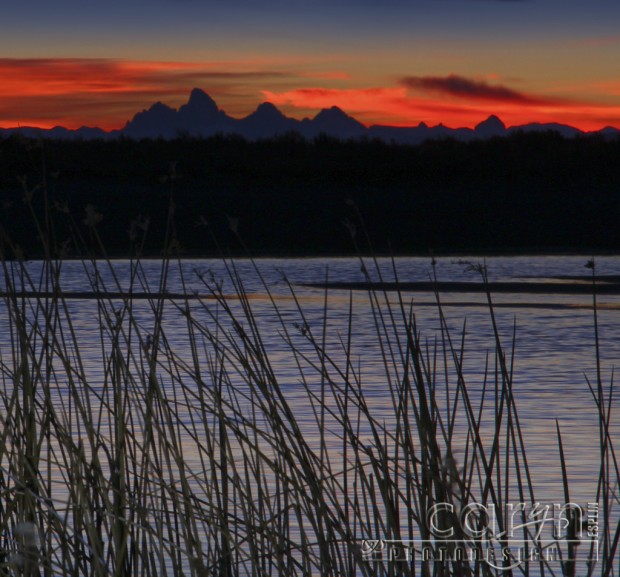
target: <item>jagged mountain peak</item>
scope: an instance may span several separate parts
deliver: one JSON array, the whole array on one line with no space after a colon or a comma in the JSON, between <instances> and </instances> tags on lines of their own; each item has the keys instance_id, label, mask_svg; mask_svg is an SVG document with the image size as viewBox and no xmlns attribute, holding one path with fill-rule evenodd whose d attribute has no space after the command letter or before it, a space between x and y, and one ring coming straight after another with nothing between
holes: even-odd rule
<instances>
[{"instance_id":1,"label":"jagged mountain peak","mask_svg":"<svg viewBox=\"0 0 620 577\"><path fill-rule=\"evenodd\" d=\"M200 89L196 88L191 91L188 102L180 107L178 113L180 122L186 129L190 130L206 123L211 123L219 121L225 117L225 113L219 109L216 103L207 93Z\"/></svg>"},{"instance_id":2,"label":"jagged mountain peak","mask_svg":"<svg viewBox=\"0 0 620 577\"><path fill-rule=\"evenodd\" d=\"M498 116L494 115L490 115L487 119L481 122L475 126L474 131L478 134L489 135L499 135L505 133L506 129L506 126L502 120Z\"/></svg>"},{"instance_id":3,"label":"jagged mountain peak","mask_svg":"<svg viewBox=\"0 0 620 577\"><path fill-rule=\"evenodd\" d=\"M262 102L257 108L250 116L268 117L279 118L283 118L284 114L271 102Z\"/></svg>"},{"instance_id":4,"label":"jagged mountain peak","mask_svg":"<svg viewBox=\"0 0 620 577\"><path fill-rule=\"evenodd\" d=\"M240 134L251 139L270 137L296 130L300 122L286 116L271 102L264 102L258 106L256 110L244 118L238 121L237 128Z\"/></svg>"},{"instance_id":5,"label":"jagged mountain peak","mask_svg":"<svg viewBox=\"0 0 620 577\"><path fill-rule=\"evenodd\" d=\"M143 110L135 115L134 119L141 117L149 117L161 119L162 118L168 118L176 113L175 109L159 101L153 104L147 109Z\"/></svg>"},{"instance_id":6,"label":"jagged mountain peak","mask_svg":"<svg viewBox=\"0 0 620 577\"><path fill-rule=\"evenodd\" d=\"M179 112L184 109L188 109L193 111L197 111L199 110L205 112L216 113L220 111L216 103L206 92L199 88L194 88L191 92L188 102L179 109Z\"/></svg>"},{"instance_id":7,"label":"jagged mountain peak","mask_svg":"<svg viewBox=\"0 0 620 577\"><path fill-rule=\"evenodd\" d=\"M417 126L401 127L376 125L369 128L336 106L323 109L312 118L300 120L286 116L272 102L263 102L249 115L238 120L227 115L207 92L199 88L193 88L190 93L188 101L177 110L159 101L137 113L128 121L123 129L108 132L91 129L70 130L59 127L47 130L31 128L0 129L0 134L26 133L33 130L59 138L72 138L74 133L87 137L113 137L120 134L134 138L176 138L182 135L191 135L199 137L207 137L217 134L239 134L250 139L261 139L296 131L305 138L315 138L321 134L342 138L355 138L369 136L390 142L419 143L429 138L450 137L466 141L473 139L508 135L518 131L528 132L537 131L555 131L565 137L573 137L584 132L576 128L556 123L532 123L508 128L500 118L493 114L472 128L451 129L442 124L431 126L421 121ZM617 138L620 134L620 130L612 126L595 132L607 138Z\"/></svg>"},{"instance_id":8,"label":"jagged mountain peak","mask_svg":"<svg viewBox=\"0 0 620 577\"><path fill-rule=\"evenodd\" d=\"M175 119L177 114L176 110L160 102L156 102L147 109L140 112L136 113L132 119L128 121L123 129L123 133L128 136L140 138L145 137L169 136L173 135Z\"/></svg>"},{"instance_id":9,"label":"jagged mountain peak","mask_svg":"<svg viewBox=\"0 0 620 577\"><path fill-rule=\"evenodd\" d=\"M322 109L314 118L314 120L331 119L344 118L354 120L352 117L345 113L342 109L337 106L331 106L333 107Z\"/></svg>"},{"instance_id":10,"label":"jagged mountain peak","mask_svg":"<svg viewBox=\"0 0 620 577\"><path fill-rule=\"evenodd\" d=\"M323 132L341 137L352 137L361 135L365 133L367 129L363 124L347 114L343 110L336 106L330 108L321 110L310 123L312 127L311 132Z\"/></svg>"},{"instance_id":11,"label":"jagged mountain peak","mask_svg":"<svg viewBox=\"0 0 620 577\"><path fill-rule=\"evenodd\" d=\"M126 135L138 138L153 137L174 138L184 133L199 136L207 136L221 130L223 131L234 122L222 111L218 107L214 100L203 90L196 88L191 91L188 102L180 107L178 111L160 102L155 103L149 109L135 115L132 120L128 122L123 131Z\"/></svg>"}]
</instances>

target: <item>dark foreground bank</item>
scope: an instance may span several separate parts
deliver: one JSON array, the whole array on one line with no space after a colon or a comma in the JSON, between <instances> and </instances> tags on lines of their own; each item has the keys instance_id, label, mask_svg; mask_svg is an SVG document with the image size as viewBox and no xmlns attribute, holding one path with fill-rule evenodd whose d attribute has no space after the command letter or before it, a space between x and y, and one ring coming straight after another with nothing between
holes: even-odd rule
<instances>
[{"instance_id":1,"label":"dark foreground bank","mask_svg":"<svg viewBox=\"0 0 620 577\"><path fill-rule=\"evenodd\" d=\"M244 243L256 255L308 255L349 254L372 247L374 251L395 254L438 252L613 251L620 249L620 141L593 137L566 139L554 133L515 134L508 137L465 143L445 139L416 146L391 145L376 141L341 142L327 137L308 142L293 134L267 141L249 142L237 137L218 137L202 140L186 138L173 141L30 141L12 137L0 141L0 226L27 256L37 257L40 234L50 235L54 247L70 257L75 233L90 237L93 222L110 255L130 255L147 229L142 254L158 256L167 230L176 239L178 247L188 255L219 255L221 249L244 252ZM41 231L33 227L33 215L41 222Z\"/></svg>"}]
</instances>

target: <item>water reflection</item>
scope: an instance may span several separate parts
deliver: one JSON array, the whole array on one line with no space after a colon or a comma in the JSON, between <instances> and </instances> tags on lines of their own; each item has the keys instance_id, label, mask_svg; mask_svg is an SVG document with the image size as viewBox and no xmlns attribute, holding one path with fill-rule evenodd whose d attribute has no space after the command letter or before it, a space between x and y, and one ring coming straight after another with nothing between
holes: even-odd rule
<instances>
[{"instance_id":1,"label":"water reflection","mask_svg":"<svg viewBox=\"0 0 620 577\"><path fill-rule=\"evenodd\" d=\"M401 281L426 281L434 273L441 280L477 280L462 261L439 258L434 270L428 259L405 258L366 263L364 272L358 259L328 259L240 260L227 264L213 260L187 260L167 270L166 285L162 287L162 263L158 261L101 263L65 262L59 272L61 285L65 291L88 292L96 288L111 291L159 292L184 293L194 296L209 296L200 276L221 282L223 294L232 295L228 305L242 317L242 306L226 266L232 267L240 277L275 375L308 443L317 450L324 439L335 463L340 462L344 444L336 420L309 410L308 390L321 399L321 380L292 354L290 342L310 356L314 349L307 336L311 334L333 355L329 363L354 370L372 414L390 430L397 426L389 387L403 377L392 367L386 367L385 358L404 350L405 334L383 334L377 310L385 310L387 322L391 322L387 309L371 307L373 296L364 291L326 290L302 286L326 280L353 282L394 278L394 266ZM597 410L586 380L596 383L593 313L589 296L500 294L493 297L497 327L514 376L512 384L538 500L555 502L564 500L555 423L561 427L573 501L586 503L597 499L599 428ZM462 339L463 370L475 408L484 403L493 410L493 391L482 392L493 370L494 329L484 294L441 294L446 322L459 355ZM110 438L114 437L107 352L102 347L101 303L92 299L68 299L66 314L78 348L91 403L98 407L100 422ZM440 352L445 339L434 294L404 292L400 297L394 293L378 294L379 303L390 302L393 314L407 317L411 306L438 379L433 386L441 408L455 398L457 382L447 369L452 360ZM486 259L491 281L523 279L530 282L564 275L583 275L583 257L517 257ZM195 362L188 332L187 305L197 323L214 327L211 311L218 306L207 298L163 301L163 324L169 349L188 368ZM614 362L620 352L619 297L605 296L598 316L603 383L611 383ZM133 363L144 363L148 360L140 346L159 331L152 310L160 301L132 300L131 311L136 323L123 329L135 346ZM177 427L203 418L198 397L184 396L171 380L164 382L164 395L175 400ZM25 263L31 282L17 274L2 281L30 290L42 290L40 262ZM68 382L50 381L50 393L60 414L71 415L73 409L66 404ZM620 258L604 257L596 264L601 275L620 272ZM138 387L145 383L135 383L132 417L139 424L144 417ZM241 414L253 408L240 381L236 400ZM185 454L189 463L200 464L192 438L186 438ZM463 435L455 442L462 450L454 458L464 461L468 439ZM483 419L482 436L490 439L495 422ZM12 350L8 332L0 334L2 352ZM468 430L463 415L457 417L456 432ZM209 358L209 342L205 339L200 359ZM362 443L373 442L369 431L360 431ZM7 308L1 305L0 322L8 323ZM121 311L122 300L111 300L110 307ZM312 380L307 389L299 385L305 376ZM616 417L611 426L620 435L620 423ZM321 436L320 425L324 424L329 435ZM451 418L448 409L442 418Z\"/></svg>"}]
</instances>

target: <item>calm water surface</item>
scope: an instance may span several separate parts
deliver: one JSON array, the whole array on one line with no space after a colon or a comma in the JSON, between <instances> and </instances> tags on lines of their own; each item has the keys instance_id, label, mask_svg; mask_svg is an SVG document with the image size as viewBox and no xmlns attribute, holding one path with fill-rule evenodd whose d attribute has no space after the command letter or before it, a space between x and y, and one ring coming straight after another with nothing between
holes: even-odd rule
<instances>
[{"instance_id":1,"label":"calm water surface","mask_svg":"<svg viewBox=\"0 0 620 577\"><path fill-rule=\"evenodd\" d=\"M549 451L554 451L555 419L559 421L569 446L569 472L579 486L581 499L591 498L594 490L591 484L593 477L592 443L596 443L598 427L594 404L585 378L595 383L596 373L592 297L587 295L499 294L493 297L497 322L506 348L510 350L515 329L514 388L527 437L529 451L544 470ZM265 285L277 300L278 307L291 318L291 330L298 319L291 293L290 283L308 318L318 325L322 322L325 294L323 289L304 288L304 283L365 281L366 277L358 258L279 259L239 260L233 262L248 294L252 294L254 311L264 322L264 338L271 339L274 353L280 360L280 378L286 383L287 358L271 303L266 294ZM224 294L236 292L220 260L187 260L168 271L166 286L160 286L161 262L144 260L141 280L129 281L130 264L126 261L113 261L113 271L103 262L97 268L77 262L63 263L61 284L67 291L90 291L94 282L109 290L133 288L135 292L166 290L172 292L206 293L198 274L210 275L222 282ZM473 379L482 377L485 357L495 348L485 295L444 293L441 297L448 323L457 338L466 330L465 371ZM550 256L546 257L499 257L485 259L490 281L557 282L554 276L582 276L590 273L584 256ZM363 291L353 291L355 344L364 355L365 388L384 398L385 379L367 294ZM610 383L616 360L620 358L620 296L601 296L599 315L600 342L604 383ZM366 270L371 280L393 280L396 274L402 282L427 281L434 272L429 258L399 258L393 261L380 258L378 270L372 261L366 261ZM100 370L96 305L88 300L74 300L72 315L86 351L92 349L90 370L95 374ZM432 338L439 336L439 323L434 294L403 293L408 305L411 301L423 337ZM439 281L480 281L479 275L469 269L465 262L481 263L479 258L445 258L436 259L435 273ZM346 330L350 291L332 290L327 295L329 325L335 342ZM183 350L184 320L173 307L168 307L168 333L179 335L178 347ZM620 257L605 257L596 259L597 275L620 274ZM39 283L40 262L27 264L34 283ZM145 310L145 334L152 330L148 325L148 305L136 301L135 311ZM555 490L555 471L541 471L541 476L547 479L551 490ZM290 381L293 389L297 377L293 370Z\"/></svg>"},{"instance_id":2,"label":"calm water surface","mask_svg":"<svg viewBox=\"0 0 620 577\"><path fill-rule=\"evenodd\" d=\"M496 318L506 351L511 352L514 334L514 392L537 489L536 499L564 502L556 440L556 419L562 429L573 501L584 503L596 500L596 481L598 474L598 421L595 404L586 381L596 383L596 363L591 295L502 294L494 296ZM321 329L327 301L327 339L337 351L342 336L347 334L350 301L353 305L353 348L363 376L363 387L376 413L382 413L387 421L393 418L380 347L367 292L305 288L304 283L393 280L396 272L402 282L427 281L434 272L429 258L379 259L378 266L367 260L365 273L358 258L308 259L284 259L236 260L233 264L249 295L282 386L301 423L306 423L309 440L317 433L314 415L305 413L308 399L300 389L298 371L283 342L281 322L275 317L268 290L293 334L301 321L291 293L291 285L311 328ZM140 277L130 282L130 262L119 261L94 267L77 262L64 262L60 281L66 291L92 291L93 283L108 290L128 289L205 294L200 274L222 281L223 293L236 293L222 260L187 260L169 269L165 286L160 285L161 262L144 260ZM494 352L493 330L484 294L443 293L441 297L449 326L458 341L465 332L464 363L471 393L482 392L486 356ZM556 282L561 275L580 276L589 274L584 256L486 258L489 281ZM81 344L87 371L93 383L103 376L97 306L93 300L69 300L70 312ZM603 382L609 386L620 354L620 296L599 296L599 330ZM402 297L408 307L411 303L422 335L431 342L442 335L434 294L404 292ZM481 259L438 258L434 270L439 281L480 281L480 276L470 270L464 261ZM184 316L173 306L167 306L165 316L168 339L181 357L189 358ZM595 259L597 275L620 275L620 257L606 256ZM134 313L143 316L142 337L154 331L147 301L135 301ZM39 286L40 262L26 263L34 285ZM620 419L613 416L620 409L616 400L612 417L613 429L620 434ZM190 304L197 315L203 314L197 300ZM7 348L6 335L1 336L0 345ZM386 297L396 304L398 296L391 294ZM341 445L334 441L334 451ZM0 314L6 317L4 305Z\"/></svg>"}]
</instances>

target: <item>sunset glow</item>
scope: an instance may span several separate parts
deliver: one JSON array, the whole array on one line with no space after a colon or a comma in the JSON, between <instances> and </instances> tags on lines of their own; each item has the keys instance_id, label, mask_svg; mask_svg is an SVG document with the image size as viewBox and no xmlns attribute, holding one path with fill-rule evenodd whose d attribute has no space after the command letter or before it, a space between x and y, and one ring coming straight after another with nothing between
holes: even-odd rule
<instances>
[{"instance_id":1,"label":"sunset glow","mask_svg":"<svg viewBox=\"0 0 620 577\"><path fill-rule=\"evenodd\" d=\"M463 0L453 3L415 3L409 6L390 0L383 11L364 4L352 15L343 5L329 6L320 0L312 13L270 1L259 12L242 2L233 10L201 3L167 0L154 7L122 5L123 25L113 28L114 16L121 11L121 3L113 1L108 8L99 7L88 16L73 12L69 0L61 0L52 12L42 5L31 25L14 32L23 10L15 6L5 17L6 34L0 40L0 127L62 125L72 129L83 125L120 129L133 115L159 101L176 108L185 103L192 87L204 89L228 115L239 118L248 115L264 100L276 104L288 117L313 117L323 108L337 106L367 125L414 126L421 123L472 127L494 113L508 125L555 122L570 124L584 130L596 130L608 125L620 126L620 81L616 67L620 38L611 25L620 8L608 1L596 15L572 1L547 3ZM319 17L329 11L329 21Z\"/></svg>"},{"instance_id":2,"label":"sunset glow","mask_svg":"<svg viewBox=\"0 0 620 577\"><path fill-rule=\"evenodd\" d=\"M226 93L227 87L240 83L255 82L263 78L278 76L279 72L255 68L247 69L243 63L176 62L132 61L96 59L0 59L0 75L8 80L0 85L0 126L6 127L31 125L45 127L61 124L70 128L88 125L109 129L119 128L137 112L159 100L173 106L184 103L191 88L209 84L214 98Z\"/></svg>"}]
</instances>

